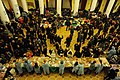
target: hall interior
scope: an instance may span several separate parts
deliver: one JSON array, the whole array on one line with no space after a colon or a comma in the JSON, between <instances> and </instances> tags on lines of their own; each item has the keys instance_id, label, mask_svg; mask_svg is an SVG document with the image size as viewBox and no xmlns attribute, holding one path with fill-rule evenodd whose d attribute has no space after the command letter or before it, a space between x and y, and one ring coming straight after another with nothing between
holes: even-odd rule
<instances>
[{"instance_id":1,"label":"hall interior","mask_svg":"<svg viewBox=\"0 0 120 80\"><path fill-rule=\"evenodd\" d=\"M108 18L111 17L112 12L115 17L117 11L118 13L120 9L120 0L4 0L0 0L0 5L4 6L4 10L2 7L1 10L0 18L3 23L2 25L5 25L7 21L8 23L17 18L20 18L21 14L21 11L25 11L29 13L33 13L34 15L34 11L37 10L35 13L38 11L42 15L47 13L47 10L49 13L49 9L53 9L53 11L55 10L57 14L59 14L61 18L64 15L63 19L65 17L66 17L65 13L64 11L68 9L73 15L72 16L73 19L77 21L77 20L82 18L81 17L77 17L76 19L75 15L76 17L78 12L79 13L83 11L93 12L95 11L100 12L106 14ZM106 68L106 67L98 74L93 74L95 73L90 74L86 74L79 76L70 72L66 70L65 69L65 73L63 75L59 75L59 72L52 72L48 75L46 75L43 73L40 75L35 74L37 73L30 74L28 73L22 76L17 75L13 76L17 79L15 80L68 80L104 80L104 76L105 77L108 70L111 66L116 67L120 70L120 65L118 64L110 64L110 67ZM67 30L66 32L66 25L62 26L60 26L59 30L57 27L57 32L55 33L59 36L63 36L63 38L61 42L61 47L64 49L66 49L66 45L65 43L66 39L70 34L70 30ZM69 47L70 48L72 52L72 57L75 53L74 46L77 42L78 35L78 31L76 30L75 29L73 35L72 40ZM95 33L89 38L91 39L86 39L88 38L88 34L87 37L85 40L85 43L82 43L80 48L80 52L82 52L84 46L85 47L86 47L92 38L92 37L98 33L99 29L97 28L95 28L93 33ZM54 45L50 43L50 39L46 39L47 47L47 55L51 56L49 52L49 50L54 50L56 49ZM16 17L12 19L8 19L11 18L5 15L8 13L5 13L10 11L13 11L15 16ZM106 58L109 50L109 48L108 48L103 52L105 53L99 56L102 57ZM107 37L109 34L110 30L113 26L113 25L109 27L107 32L106 35ZM23 32L23 34L27 35L27 31L24 27ZM11 61L18 60L13 57L12 56L10 64L11 63L14 63ZM103 35L103 30L101 30L99 35ZM118 26L115 30L115 33L117 33L117 31L119 27ZM86 17L83 17L82 19L85 20L87 20ZM117 76L120 76L120 72L118 72ZM18 4L16 6L14 3L14 1ZM38 36L37 32L36 31L36 36ZM9 62L5 64L8 65L9 65ZM110 44L111 46L112 42L112 40ZM114 21L118 22L115 20L113 20L114 23ZM117 34L117 36L120 35L120 34ZM41 55L43 57L44 55L45 54ZM66 18L70 17L71 16L67 16L68 17ZM1 80L2 80L1 76L0 79ZM96 18L96 16L93 16L94 17ZM6 26L5 29L7 30ZM71 22L72 24L72 19ZM119 21L118 23L120 24ZM96 15L96 13L94 14ZM20 37L19 39L21 39ZM74 58L76 58L75 56ZM9 80L8 78L7 80Z\"/></svg>"}]
</instances>

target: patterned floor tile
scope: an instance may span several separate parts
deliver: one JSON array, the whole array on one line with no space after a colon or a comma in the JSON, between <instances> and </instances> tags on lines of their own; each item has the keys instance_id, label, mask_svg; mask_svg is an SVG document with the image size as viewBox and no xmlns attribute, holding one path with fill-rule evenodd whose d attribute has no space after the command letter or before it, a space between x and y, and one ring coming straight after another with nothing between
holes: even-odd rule
<instances>
[{"instance_id":1,"label":"patterned floor tile","mask_svg":"<svg viewBox=\"0 0 120 80\"><path fill-rule=\"evenodd\" d=\"M71 78L66 76L65 76L63 80L71 80Z\"/></svg>"},{"instance_id":2,"label":"patterned floor tile","mask_svg":"<svg viewBox=\"0 0 120 80\"><path fill-rule=\"evenodd\" d=\"M56 76L56 80L63 80L62 76L58 76L57 78Z\"/></svg>"},{"instance_id":3,"label":"patterned floor tile","mask_svg":"<svg viewBox=\"0 0 120 80\"><path fill-rule=\"evenodd\" d=\"M95 77L94 77L90 80L99 80L99 78Z\"/></svg>"},{"instance_id":4,"label":"patterned floor tile","mask_svg":"<svg viewBox=\"0 0 120 80\"><path fill-rule=\"evenodd\" d=\"M35 78L33 77L27 77L26 80L33 80Z\"/></svg>"},{"instance_id":5,"label":"patterned floor tile","mask_svg":"<svg viewBox=\"0 0 120 80\"><path fill-rule=\"evenodd\" d=\"M38 76L36 78L35 76L33 80L41 80L42 77Z\"/></svg>"},{"instance_id":6,"label":"patterned floor tile","mask_svg":"<svg viewBox=\"0 0 120 80\"><path fill-rule=\"evenodd\" d=\"M83 77L79 77L76 79L80 80L84 80L84 78Z\"/></svg>"},{"instance_id":7,"label":"patterned floor tile","mask_svg":"<svg viewBox=\"0 0 120 80\"><path fill-rule=\"evenodd\" d=\"M99 80L104 80L104 78L102 77L100 77Z\"/></svg>"},{"instance_id":8,"label":"patterned floor tile","mask_svg":"<svg viewBox=\"0 0 120 80\"><path fill-rule=\"evenodd\" d=\"M55 76L51 76L50 75L49 80L56 80Z\"/></svg>"},{"instance_id":9,"label":"patterned floor tile","mask_svg":"<svg viewBox=\"0 0 120 80\"><path fill-rule=\"evenodd\" d=\"M76 77L72 77L71 80L78 80Z\"/></svg>"},{"instance_id":10,"label":"patterned floor tile","mask_svg":"<svg viewBox=\"0 0 120 80\"><path fill-rule=\"evenodd\" d=\"M40 79L43 80L47 80L50 79L46 76L44 76Z\"/></svg>"}]
</instances>

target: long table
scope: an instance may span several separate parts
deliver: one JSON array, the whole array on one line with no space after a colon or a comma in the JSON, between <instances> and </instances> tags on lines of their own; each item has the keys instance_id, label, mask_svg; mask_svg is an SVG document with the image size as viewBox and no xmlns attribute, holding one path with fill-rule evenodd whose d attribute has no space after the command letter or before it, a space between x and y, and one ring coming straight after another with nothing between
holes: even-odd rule
<instances>
[{"instance_id":1,"label":"long table","mask_svg":"<svg viewBox=\"0 0 120 80\"><path fill-rule=\"evenodd\" d=\"M79 63L83 63L84 64L84 68L89 68L90 67L90 63L94 61L96 61L96 66L101 63L98 61L102 60L102 63L104 67L110 67L110 64L109 63L105 57L95 58L87 57L83 58L79 58L71 57L73 58L63 57L50 57L52 58L48 57L42 57L34 56L30 58L27 59L31 61L32 66L35 66L33 65L37 62L41 67L44 62L45 59L48 63L49 63L51 71L53 71L53 72L59 67L60 61L63 61L61 60L65 61L65 67L68 68L73 67L74 64L77 60ZM7 67L9 66L10 67L15 67L15 62L13 62L14 59L12 60L8 63L4 65ZM23 58L19 58L21 59L15 59L17 62L22 62L22 67L24 62ZM5 72L1 75L3 76L0 76L0 77L4 76Z\"/></svg>"},{"instance_id":2,"label":"long table","mask_svg":"<svg viewBox=\"0 0 120 80\"><path fill-rule=\"evenodd\" d=\"M94 61L96 61L96 65L100 64L100 60L102 60L102 63L104 67L110 67L110 65L106 58L105 57L95 58L88 57L82 58L77 58L71 57L73 58L63 57L51 57L53 58L47 57L40 57L34 56L28 59L31 61L33 66L35 65L33 64L37 62L41 67L45 59L48 63L49 63L51 67L59 67L60 60L61 62L62 60L65 61L65 67L73 67L74 64L77 60L79 63L83 63L85 68L86 68L90 67L90 63Z\"/></svg>"},{"instance_id":3,"label":"long table","mask_svg":"<svg viewBox=\"0 0 120 80\"><path fill-rule=\"evenodd\" d=\"M79 63L83 63L85 68L86 68L90 67L90 63L94 61L96 61L96 67L99 63L100 65L100 60L102 60L102 63L104 67L110 67L110 65L106 58L105 57L95 58L87 57L83 58L79 58L71 57L73 58L63 57L50 57L52 58L48 57L42 57L34 56L28 59L32 62L33 67L36 62L37 62L41 67L44 62L45 59L49 64L51 67L59 67L60 61L63 61L61 60L65 61L65 67L73 67L74 64L77 60ZM13 64L15 63L11 62L5 65L10 66L14 67ZM23 58L19 59L19 61L21 61L23 64L24 60L22 59ZM16 60L17 61L18 61L18 59Z\"/></svg>"}]
</instances>

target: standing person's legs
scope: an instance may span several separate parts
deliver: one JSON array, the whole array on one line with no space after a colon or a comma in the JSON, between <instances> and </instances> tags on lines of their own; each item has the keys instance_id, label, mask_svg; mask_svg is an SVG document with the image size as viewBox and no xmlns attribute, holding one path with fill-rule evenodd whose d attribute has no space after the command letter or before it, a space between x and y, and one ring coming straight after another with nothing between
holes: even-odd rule
<instances>
[{"instance_id":1,"label":"standing person's legs","mask_svg":"<svg viewBox=\"0 0 120 80\"><path fill-rule=\"evenodd\" d=\"M59 69L59 75L63 74L62 73L61 69Z\"/></svg>"},{"instance_id":2,"label":"standing person's legs","mask_svg":"<svg viewBox=\"0 0 120 80\"><path fill-rule=\"evenodd\" d=\"M110 80L110 77L107 75L108 76L104 77L104 80Z\"/></svg>"},{"instance_id":3,"label":"standing person's legs","mask_svg":"<svg viewBox=\"0 0 120 80\"><path fill-rule=\"evenodd\" d=\"M89 34L89 37L86 39L91 39L89 38L93 35Z\"/></svg>"},{"instance_id":4,"label":"standing person's legs","mask_svg":"<svg viewBox=\"0 0 120 80\"><path fill-rule=\"evenodd\" d=\"M46 71L47 74L51 73L49 71L49 67Z\"/></svg>"},{"instance_id":5,"label":"standing person's legs","mask_svg":"<svg viewBox=\"0 0 120 80\"><path fill-rule=\"evenodd\" d=\"M43 70L44 74L46 74L46 70L44 68Z\"/></svg>"},{"instance_id":6,"label":"standing person's legs","mask_svg":"<svg viewBox=\"0 0 120 80\"><path fill-rule=\"evenodd\" d=\"M88 68L87 70L86 68L85 74L91 74L91 70Z\"/></svg>"},{"instance_id":7,"label":"standing person's legs","mask_svg":"<svg viewBox=\"0 0 120 80\"><path fill-rule=\"evenodd\" d=\"M66 26L66 31L69 30L70 26Z\"/></svg>"},{"instance_id":8,"label":"standing person's legs","mask_svg":"<svg viewBox=\"0 0 120 80\"><path fill-rule=\"evenodd\" d=\"M66 28L66 32L68 28L68 27L67 25Z\"/></svg>"},{"instance_id":9,"label":"standing person's legs","mask_svg":"<svg viewBox=\"0 0 120 80\"><path fill-rule=\"evenodd\" d=\"M63 68L61 74L64 74L64 70Z\"/></svg>"},{"instance_id":10,"label":"standing person's legs","mask_svg":"<svg viewBox=\"0 0 120 80\"><path fill-rule=\"evenodd\" d=\"M83 37L83 45L85 42L85 37Z\"/></svg>"},{"instance_id":11,"label":"standing person's legs","mask_svg":"<svg viewBox=\"0 0 120 80\"><path fill-rule=\"evenodd\" d=\"M70 45L70 41L67 45L68 48Z\"/></svg>"}]
</instances>

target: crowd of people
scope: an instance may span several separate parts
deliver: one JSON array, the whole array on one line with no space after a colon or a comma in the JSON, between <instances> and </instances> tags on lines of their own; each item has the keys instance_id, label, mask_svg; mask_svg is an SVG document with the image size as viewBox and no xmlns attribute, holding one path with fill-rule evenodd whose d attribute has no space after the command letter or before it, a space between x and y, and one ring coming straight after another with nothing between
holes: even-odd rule
<instances>
[{"instance_id":1,"label":"crowd of people","mask_svg":"<svg viewBox=\"0 0 120 80\"><path fill-rule=\"evenodd\" d=\"M47 52L51 53L49 54L56 53L60 56L63 55L66 57L71 57L75 56L78 58L84 57L88 57L99 58L101 54L102 55L105 55L110 63L120 63L120 17L119 15L115 15L108 18L107 15L100 12L96 13L95 12L85 11L79 12L77 20L71 15L62 17L57 14L52 15L48 12L44 15L40 15L39 10L37 10L30 13L22 12L22 13L21 17L11 19L11 23L6 23L6 26L1 25L0 28L0 46L1 44L0 51L0 63L5 64L5 63L10 61L11 57L19 58L21 57L25 57L24 53L25 53L29 50L33 51L32 52L32 56L39 56L44 53L44 56L49 56ZM67 48L63 49L61 43L61 42L64 37L62 34L61 36L56 33L59 28L65 25L66 27L66 31L70 30L70 34L66 39L65 43ZM70 46L74 33L75 29L76 30L78 34L77 38L77 42L74 46L75 53L72 53ZM53 44L56 48L56 50L49 50L48 52L46 40L48 39L50 40L50 44ZM86 42L86 40L90 40L89 41L87 45L88 46L82 47L82 51L80 53L80 46ZM34 69L35 67L35 72L37 72L37 70L38 66L36 62ZM94 30L98 28L98 32L94 35ZM49 26L45 27L45 24L52 24ZM26 66L30 62L25 61ZM61 62L61 66L62 68L64 63L64 62ZM72 24L79 24L76 26L72 26ZM78 67L82 66L83 65L79 65ZM59 74L63 74L63 71L62 72ZM32 69L30 69L31 73ZM90 71L88 72L91 72L91 68ZM62 69L59 70L63 70L63 68ZM44 68L43 71L45 71ZM49 72L46 73L49 74ZM74 54L73 56L71 55ZM45 66L48 64L44 65Z\"/></svg>"}]
</instances>

